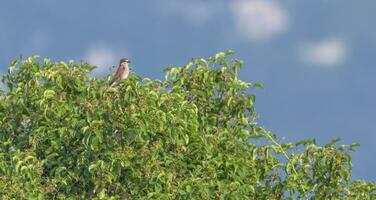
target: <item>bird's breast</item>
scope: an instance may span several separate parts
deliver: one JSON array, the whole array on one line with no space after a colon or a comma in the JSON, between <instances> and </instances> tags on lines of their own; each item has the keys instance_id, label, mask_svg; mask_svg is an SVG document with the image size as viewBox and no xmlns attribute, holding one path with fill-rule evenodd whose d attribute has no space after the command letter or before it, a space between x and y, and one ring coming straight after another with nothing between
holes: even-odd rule
<instances>
[{"instance_id":1,"label":"bird's breast","mask_svg":"<svg viewBox=\"0 0 376 200\"><path fill-rule=\"evenodd\" d=\"M123 79L127 78L129 74L129 70L127 68L123 71L125 72L121 74L121 79Z\"/></svg>"}]
</instances>

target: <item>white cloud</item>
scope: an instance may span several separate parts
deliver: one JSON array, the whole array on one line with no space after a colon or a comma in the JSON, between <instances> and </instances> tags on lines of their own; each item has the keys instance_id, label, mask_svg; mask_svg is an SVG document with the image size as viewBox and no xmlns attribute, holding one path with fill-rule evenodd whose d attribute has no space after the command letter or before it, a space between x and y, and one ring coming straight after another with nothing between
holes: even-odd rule
<instances>
[{"instance_id":1,"label":"white cloud","mask_svg":"<svg viewBox=\"0 0 376 200\"><path fill-rule=\"evenodd\" d=\"M320 41L313 42L302 45L302 46L299 50L300 57L302 61L306 63L324 67L330 67L339 64L345 60L347 53L347 47L345 43L342 39L338 38L328 38Z\"/></svg>"},{"instance_id":2,"label":"white cloud","mask_svg":"<svg viewBox=\"0 0 376 200\"><path fill-rule=\"evenodd\" d=\"M236 29L242 34L247 37L254 40L263 40L271 38L286 31L288 27L288 19L287 12L277 1L269 0L236 0L232 5L232 12L234 16L235 20Z\"/></svg>"},{"instance_id":3,"label":"white cloud","mask_svg":"<svg viewBox=\"0 0 376 200\"><path fill-rule=\"evenodd\" d=\"M195 25L200 25L206 23L211 18L213 14L212 10L210 10L210 6L208 3L202 2L198 2L194 3L192 2L185 5L184 6L184 7L181 11L182 16L188 21Z\"/></svg>"},{"instance_id":4,"label":"white cloud","mask_svg":"<svg viewBox=\"0 0 376 200\"><path fill-rule=\"evenodd\" d=\"M113 49L103 45L96 45L89 48L86 53L84 60L88 62L89 64L94 65L98 68L94 68L93 74L97 76L103 76L107 75L110 71L111 70L111 66L115 65L116 66L121 56L114 50Z\"/></svg>"},{"instance_id":5,"label":"white cloud","mask_svg":"<svg viewBox=\"0 0 376 200\"><path fill-rule=\"evenodd\" d=\"M186 1L166 0L161 2L164 2L158 4L162 6L161 9L164 12L168 11L166 13L171 14L182 17L185 20L194 25L201 25L207 23L214 15L218 6L218 2L199 1L195 0Z\"/></svg>"}]
</instances>

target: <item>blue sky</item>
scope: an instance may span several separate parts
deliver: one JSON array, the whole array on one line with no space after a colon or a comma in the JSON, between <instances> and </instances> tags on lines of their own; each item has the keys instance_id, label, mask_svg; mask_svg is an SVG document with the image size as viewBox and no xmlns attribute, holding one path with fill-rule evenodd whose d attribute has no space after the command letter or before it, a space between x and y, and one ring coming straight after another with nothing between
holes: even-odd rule
<instances>
[{"instance_id":1,"label":"blue sky","mask_svg":"<svg viewBox=\"0 0 376 200\"><path fill-rule=\"evenodd\" d=\"M120 57L129 57L132 61L132 67L137 74L159 79L163 78L162 70L167 66L185 64L190 58L207 57L224 50L232 49L237 52L236 57L245 61L245 65L240 75L241 80L261 82L266 86L266 90L257 90L256 108L260 116L260 123L287 141L295 141L307 138L316 138L319 144L324 144L339 135L347 145L356 141L362 145L353 156L354 168L353 178L360 178L370 181L376 181L376 161L375 157L376 151L376 103L376 70L374 59L376 55L376 27L373 22L376 18L376 0L355 1L351 0L233 0L229 1L215 0L171 0L105 1L91 0L71 1L44 0L26 1L17 0L0 2L0 73L6 73L6 69L13 59L23 56L38 55L56 60L84 60L99 66L94 73L98 76L111 74L110 65L116 65Z\"/></svg>"}]
</instances>

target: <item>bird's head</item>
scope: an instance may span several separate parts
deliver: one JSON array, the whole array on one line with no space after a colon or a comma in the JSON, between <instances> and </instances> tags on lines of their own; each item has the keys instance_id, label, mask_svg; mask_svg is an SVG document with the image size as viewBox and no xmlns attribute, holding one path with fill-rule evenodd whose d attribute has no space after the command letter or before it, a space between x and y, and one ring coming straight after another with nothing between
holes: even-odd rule
<instances>
[{"instance_id":1,"label":"bird's head","mask_svg":"<svg viewBox=\"0 0 376 200\"><path fill-rule=\"evenodd\" d=\"M131 63L131 61L130 60L126 58L122 58L120 61L120 65L125 64Z\"/></svg>"}]
</instances>

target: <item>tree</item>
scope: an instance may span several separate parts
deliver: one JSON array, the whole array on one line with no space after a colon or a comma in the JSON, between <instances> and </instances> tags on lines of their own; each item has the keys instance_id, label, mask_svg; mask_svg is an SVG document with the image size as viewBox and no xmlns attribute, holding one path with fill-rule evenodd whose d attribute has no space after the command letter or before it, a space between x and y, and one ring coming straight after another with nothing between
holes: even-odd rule
<instances>
[{"instance_id":1,"label":"tree","mask_svg":"<svg viewBox=\"0 0 376 200\"><path fill-rule=\"evenodd\" d=\"M352 181L350 177L352 165L350 154L357 145L337 145L337 139L324 146L317 146L314 140L307 140L294 143L281 143L276 136L257 124L254 106L255 100L252 90L262 84L244 82L236 78L243 62L227 58L232 52L227 50L207 59L194 59L185 66L167 68L165 80L150 80L133 74L115 87L107 87L109 77L102 79L91 78L86 75L95 68L86 63L40 61L37 57L14 61L3 79L9 90L1 93L0 102L0 196L4 199L203 199L327 199L375 199L376 184L358 180Z\"/></svg>"}]
</instances>

